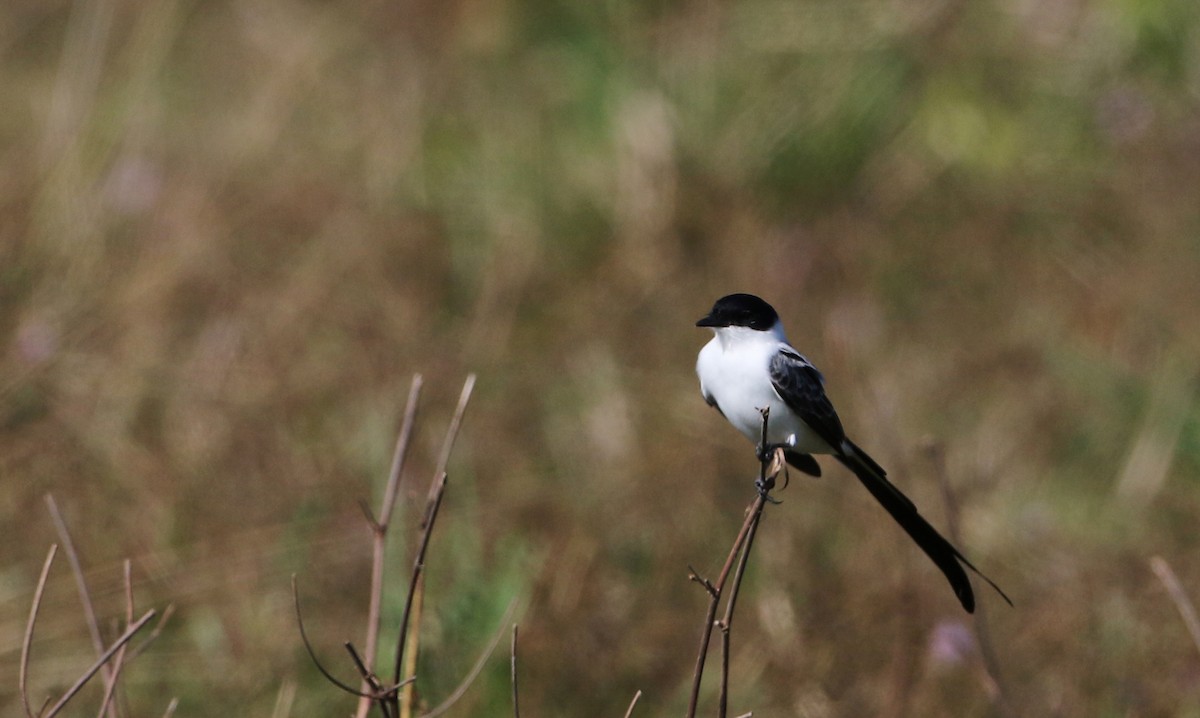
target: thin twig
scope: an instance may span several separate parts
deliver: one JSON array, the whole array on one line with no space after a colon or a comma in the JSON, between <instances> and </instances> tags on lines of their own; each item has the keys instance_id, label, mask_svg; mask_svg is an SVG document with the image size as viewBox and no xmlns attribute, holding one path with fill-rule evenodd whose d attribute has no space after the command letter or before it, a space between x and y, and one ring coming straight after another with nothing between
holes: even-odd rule
<instances>
[{"instance_id":1,"label":"thin twig","mask_svg":"<svg viewBox=\"0 0 1200 718\"><path fill-rule=\"evenodd\" d=\"M754 501L747 510L746 517L723 567L716 581L712 583L698 577L692 571L692 579L702 583L711 595L703 631L700 648L695 666L687 716L693 718L696 714L702 676L720 599L729 574L739 556L748 550L748 539L757 529L765 504L769 499L769 491L773 487L778 468L778 452L767 453L767 429L770 410L762 409L762 439L759 449L759 455L764 457L760 464L759 491ZM724 703L724 690L722 690L722 703Z\"/></svg>"},{"instance_id":2,"label":"thin twig","mask_svg":"<svg viewBox=\"0 0 1200 718\"><path fill-rule=\"evenodd\" d=\"M154 627L144 640L131 651L126 662L131 662L141 655L151 643L159 637L168 621L173 615L175 611L175 604L172 603L167 605Z\"/></svg>"},{"instance_id":3,"label":"thin twig","mask_svg":"<svg viewBox=\"0 0 1200 718\"><path fill-rule=\"evenodd\" d=\"M412 592L413 596L408 622L410 629L407 640L404 669L404 673L411 676L416 675L419 656L420 630L423 615L425 578L423 573L418 577ZM398 718L411 718L414 714L414 705L416 701L416 685L412 683L405 687L399 695L399 709Z\"/></svg>"},{"instance_id":4,"label":"thin twig","mask_svg":"<svg viewBox=\"0 0 1200 718\"><path fill-rule=\"evenodd\" d=\"M416 675L420 630L420 612L423 601L423 564L433 524L444 493L449 459L476 382L476 375L472 372L465 379L455 411L449 424L433 479L430 484L425 513L421 525L422 533L401 623L394 672L394 683L398 683L402 670L409 675ZM404 688L404 715L410 715L415 687L415 683ZM403 661L407 649L409 662Z\"/></svg>"},{"instance_id":5,"label":"thin twig","mask_svg":"<svg viewBox=\"0 0 1200 718\"><path fill-rule=\"evenodd\" d=\"M124 632L108 650L104 651L99 658L48 711L43 718L53 718L66 704L114 654L118 651L147 623L155 616L156 612L152 608Z\"/></svg>"},{"instance_id":6,"label":"thin twig","mask_svg":"<svg viewBox=\"0 0 1200 718\"><path fill-rule=\"evenodd\" d=\"M106 688L100 709L96 715L100 718L106 714L114 696L125 661L128 645L121 647L113 661L113 679ZM123 563L123 574L126 603L126 612L125 623L127 627L133 620L134 607L131 568L131 561L127 557Z\"/></svg>"},{"instance_id":7,"label":"thin twig","mask_svg":"<svg viewBox=\"0 0 1200 718\"><path fill-rule=\"evenodd\" d=\"M439 457L435 473L445 473L448 469L448 463L464 417L466 409L472 395L477 376L471 372L465 379L460 394L459 400L447 430Z\"/></svg>"},{"instance_id":8,"label":"thin twig","mask_svg":"<svg viewBox=\"0 0 1200 718\"><path fill-rule=\"evenodd\" d=\"M398 486L414 429L420 394L423 386L423 376L418 373L413 375L400 431L398 435L383 499L379 521L385 528L389 525L398 493Z\"/></svg>"},{"instance_id":9,"label":"thin twig","mask_svg":"<svg viewBox=\"0 0 1200 718\"><path fill-rule=\"evenodd\" d=\"M163 718L172 718L178 706L179 702L179 697L173 697L169 703L163 715Z\"/></svg>"},{"instance_id":10,"label":"thin twig","mask_svg":"<svg viewBox=\"0 0 1200 718\"><path fill-rule=\"evenodd\" d=\"M728 683L731 649L731 631L734 612L747 562L761 519L759 514L751 524L738 560L724 616L721 622L722 638L722 664L719 700L719 718L725 718L727 714L728 690ZM765 479L768 463L763 461L760 479ZM766 502L757 502L757 511L760 515Z\"/></svg>"},{"instance_id":11,"label":"thin twig","mask_svg":"<svg viewBox=\"0 0 1200 718\"><path fill-rule=\"evenodd\" d=\"M360 674L366 687L370 688L372 695L377 695L383 690L377 678L367 666L365 662L352 643L346 642L344 646L350 655L352 660ZM368 706L373 702L365 697L359 700L366 700Z\"/></svg>"},{"instance_id":12,"label":"thin twig","mask_svg":"<svg viewBox=\"0 0 1200 718\"><path fill-rule=\"evenodd\" d=\"M439 475L433 483L433 500L426 512L426 517L412 571L409 588L402 616L399 636L397 642L395 669L393 683L398 685L401 668L405 665L403 659L412 608L417 586L424 569L425 556L432 531L444 493L446 481L445 473Z\"/></svg>"},{"instance_id":13,"label":"thin twig","mask_svg":"<svg viewBox=\"0 0 1200 718\"><path fill-rule=\"evenodd\" d=\"M398 487L414 428L423 380L420 373L413 375L401 427L397 439L383 497L378 520L370 519L369 510L364 505L364 513L368 514L373 533L373 556L364 657L365 666L368 674L372 671L377 651L381 610L386 538L398 492ZM355 713L356 718L367 718L372 701L365 697L360 699ZM364 690L368 686L364 679Z\"/></svg>"},{"instance_id":14,"label":"thin twig","mask_svg":"<svg viewBox=\"0 0 1200 718\"><path fill-rule=\"evenodd\" d=\"M1200 651L1200 624L1194 604L1183 588L1177 576L1165 559L1160 556L1155 556L1150 559L1150 566L1168 592L1189 632L1198 651Z\"/></svg>"},{"instance_id":15,"label":"thin twig","mask_svg":"<svg viewBox=\"0 0 1200 718\"><path fill-rule=\"evenodd\" d=\"M758 514L751 524L738 560L724 616L720 623L722 634L722 661L719 700L719 718L725 718L727 714L729 672L731 652L731 631L733 618L741 583L756 534L761 521L761 512L765 505L765 501L756 504ZM769 458L764 458L760 463L759 485L768 489L773 485L775 477L783 465L782 450L776 449ZM767 412L764 410L764 417L761 442L760 447L765 450L767 443Z\"/></svg>"},{"instance_id":16,"label":"thin twig","mask_svg":"<svg viewBox=\"0 0 1200 718\"><path fill-rule=\"evenodd\" d=\"M715 584L703 579L695 578L710 592L710 600L702 633L701 643L694 672L687 717L694 718L698 704L699 690L711 635L721 594L721 589L747 534L751 523L760 512L761 506L765 501L764 496L759 494L752 506L734 543L733 547Z\"/></svg>"},{"instance_id":17,"label":"thin twig","mask_svg":"<svg viewBox=\"0 0 1200 718\"><path fill-rule=\"evenodd\" d=\"M489 643L483 650L470 670L451 694L438 706L423 714L420 718L436 718L444 713L460 700L481 673L488 659L493 653L504 633L503 626L509 622L516 608L517 600L515 597L509 604L500 622L500 627L495 631Z\"/></svg>"},{"instance_id":18,"label":"thin twig","mask_svg":"<svg viewBox=\"0 0 1200 718\"><path fill-rule=\"evenodd\" d=\"M633 711L639 700L642 694L642 690L637 690L625 714L624 718L631 718Z\"/></svg>"},{"instance_id":19,"label":"thin twig","mask_svg":"<svg viewBox=\"0 0 1200 718\"><path fill-rule=\"evenodd\" d=\"M52 543L45 560L35 591L27 624L22 643L18 678L19 692L25 712L28 718L34 718L34 714L29 703L27 691L28 668L34 628L39 611L49 571L56 555L58 546Z\"/></svg>"},{"instance_id":20,"label":"thin twig","mask_svg":"<svg viewBox=\"0 0 1200 718\"><path fill-rule=\"evenodd\" d=\"M66 524L52 494L47 493L44 498L72 571L80 598L87 626L96 654L102 656L105 650L96 615L86 583L79 558L72 541ZM111 682L112 672L106 664L102 666L102 677L107 688Z\"/></svg>"},{"instance_id":21,"label":"thin twig","mask_svg":"<svg viewBox=\"0 0 1200 718\"><path fill-rule=\"evenodd\" d=\"M518 625L514 623L512 627L510 672L511 678L512 705L514 718L520 718L518 683L517 658L518 630Z\"/></svg>"},{"instance_id":22,"label":"thin twig","mask_svg":"<svg viewBox=\"0 0 1200 718\"><path fill-rule=\"evenodd\" d=\"M320 662L307 636L303 622L298 591L296 574L292 574L292 588L296 617L303 644L310 658L319 671L329 682L350 694L371 699L376 697L360 691L344 683L331 674Z\"/></svg>"}]
</instances>

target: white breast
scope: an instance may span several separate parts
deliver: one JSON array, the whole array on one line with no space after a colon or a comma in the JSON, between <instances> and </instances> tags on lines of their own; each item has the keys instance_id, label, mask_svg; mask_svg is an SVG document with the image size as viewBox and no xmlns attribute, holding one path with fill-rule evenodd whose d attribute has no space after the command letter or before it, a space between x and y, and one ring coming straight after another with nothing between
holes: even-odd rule
<instances>
[{"instance_id":1,"label":"white breast","mask_svg":"<svg viewBox=\"0 0 1200 718\"><path fill-rule=\"evenodd\" d=\"M713 398L729 422L755 444L760 440L762 423L761 408L770 407L769 442L777 444L789 444L806 453L831 453L831 449L808 428L784 403L772 385L769 374L770 362L782 343L770 334L742 328L726 328L700 351L696 367L703 394Z\"/></svg>"}]
</instances>

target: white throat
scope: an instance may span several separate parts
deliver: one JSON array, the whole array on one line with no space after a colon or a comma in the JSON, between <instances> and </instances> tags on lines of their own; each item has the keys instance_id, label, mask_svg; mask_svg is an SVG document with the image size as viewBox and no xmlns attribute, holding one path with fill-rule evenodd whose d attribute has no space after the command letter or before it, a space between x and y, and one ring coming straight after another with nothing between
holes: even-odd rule
<instances>
[{"instance_id":1,"label":"white throat","mask_svg":"<svg viewBox=\"0 0 1200 718\"><path fill-rule=\"evenodd\" d=\"M764 331L740 326L719 327L713 329L715 336L723 351L735 350L739 348L757 344L769 344L774 345L780 342L787 343L782 327L782 323L777 321L770 329Z\"/></svg>"}]
</instances>

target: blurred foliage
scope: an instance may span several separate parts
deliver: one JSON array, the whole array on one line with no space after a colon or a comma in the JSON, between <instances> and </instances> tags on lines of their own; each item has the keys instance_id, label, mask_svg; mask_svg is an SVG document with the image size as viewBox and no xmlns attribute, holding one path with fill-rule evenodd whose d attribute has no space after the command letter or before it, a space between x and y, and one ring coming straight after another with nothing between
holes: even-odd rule
<instances>
[{"instance_id":1,"label":"blurred foliage","mask_svg":"<svg viewBox=\"0 0 1200 718\"><path fill-rule=\"evenodd\" d=\"M691 365L706 334L690 326L721 293L752 289L777 305L798 345L823 369L847 427L940 527L949 524L928 442L943 448L966 553L1015 597L1014 610L981 593L1006 695L1018 715L1197 715L1200 656L1146 561L1162 554L1200 600L1200 416L1195 403L1200 334L1200 7L1192 0L865 2L481 2L475 1L5 2L0 23L0 521L0 674L14 677L24 620L51 529L41 497L52 490L69 517L103 616L121 614L120 559L133 558L140 606L177 604L174 623L127 674L128 704L151 716L178 694L181 715L266 715L294 687L294 715L347 713L352 703L321 681L302 654L290 609L288 574L299 573L311 635L342 675L353 676L338 644L363 632L370 540L355 500L377 502L411 372L426 374L424 409L393 552L385 620L397 621L414 518L462 375L480 373L429 562L430 599L421 693L431 705L452 690L518 598L523 699L530 714L618 714L642 688L640 715L682 711L705 599L684 568L716 571L749 499L754 455L698 396ZM938 574L837 466L820 481L794 480L761 530L734 636L733 710L766 715L990 715L996 711L966 620ZM67 684L91 659L74 590L60 565L50 584L32 659L35 696ZM496 657L456 713L497 716L507 709L507 669ZM17 713L16 683L0 684L2 712Z\"/></svg>"}]
</instances>

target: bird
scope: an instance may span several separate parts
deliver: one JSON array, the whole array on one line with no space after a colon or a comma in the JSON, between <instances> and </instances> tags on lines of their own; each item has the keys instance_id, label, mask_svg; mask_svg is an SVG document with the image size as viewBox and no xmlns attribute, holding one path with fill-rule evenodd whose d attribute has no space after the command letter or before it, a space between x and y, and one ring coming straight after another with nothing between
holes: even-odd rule
<instances>
[{"instance_id":1,"label":"bird","mask_svg":"<svg viewBox=\"0 0 1200 718\"><path fill-rule=\"evenodd\" d=\"M964 566L986 581L1011 607L1012 601L996 583L982 573L920 514L915 504L888 479L885 469L847 437L841 421L825 391L824 377L818 369L788 342L778 313L768 302L753 294L739 293L722 296L695 326L713 329L714 336L699 352L696 367L703 399L757 446L762 439L764 409L768 412L765 447L770 455L782 448L787 463L803 473L819 477L822 470L813 455L830 455L850 470L900 526L945 575L963 608L970 614L975 610L975 596Z\"/></svg>"}]
</instances>

